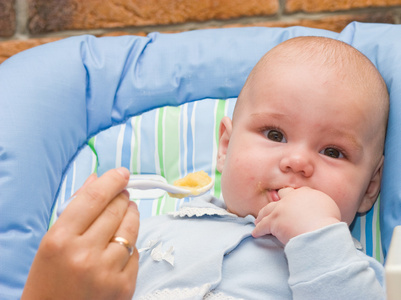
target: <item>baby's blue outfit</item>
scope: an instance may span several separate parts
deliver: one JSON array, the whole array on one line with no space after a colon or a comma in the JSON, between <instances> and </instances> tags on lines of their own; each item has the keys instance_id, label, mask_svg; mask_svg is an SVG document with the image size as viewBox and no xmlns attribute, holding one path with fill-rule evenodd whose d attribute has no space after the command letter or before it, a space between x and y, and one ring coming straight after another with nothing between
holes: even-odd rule
<instances>
[{"instance_id":1,"label":"baby's blue outfit","mask_svg":"<svg viewBox=\"0 0 401 300\"><path fill-rule=\"evenodd\" d=\"M141 223L137 245L140 255L139 270L134 299L300 299L385 299L383 266L374 259L357 250L347 225L343 223L328 226L319 230L298 236L290 240L285 247L273 235L267 235L260 238L253 238L251 233L255 226L253 216L239 217L227 211L224 202L207 195L185 204L175 213L146 219Z\"/></svg>"}]
</instances>

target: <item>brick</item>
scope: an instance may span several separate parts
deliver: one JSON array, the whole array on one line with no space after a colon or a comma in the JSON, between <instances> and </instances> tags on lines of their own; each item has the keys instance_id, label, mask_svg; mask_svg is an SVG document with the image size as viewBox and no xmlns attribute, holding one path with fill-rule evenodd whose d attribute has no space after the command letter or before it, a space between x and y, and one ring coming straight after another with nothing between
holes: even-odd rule
<instances>
[{"instance_id":1,"label":"brick","mask_svg":"<svg viewBox=\"0 0 401 300\"><path fill-rule=\"evenodd\" d=\"M383 13L379 13L363 14L341 15L326 17L318 19L300 19L294 22L288 23L284 23L276 26L282 26L285 24L291 26L302 26L323 29L330 30L336 32L340 32L350 23L354 21L362 22L367 23L388 23L392 24L396 23L395 18L392 13Z\"/></svg>"},{"instance_id":2,"label":"brick","mask_svg":"<svg viewBox=\"0 0 401 300\"><path fill-rule=\"evenodd\" d=\"M264 27L280 27L301 26L329 30L336 32L340 32L350 23L354 21L362 22L377 23L389 23L393 24L396 23L395 18L392 13L383 13L378 13L365 14L347 15L339 15L327 17L316 19L299 19L292 21L278 21L258 22L250 24L234 24L223 26L224 28L231 27L257 26Z\"/></svg>"},{"instance_id":3,"label":"brick","mask_svg":"<svg viewBox=\"0 0 401 300\"><path fill-rule=\"evenodd\" d=\"M14 35L16 27L16 13L14 8L15 0L0 0L0 36L3 37L9 37L13 35Z\"/></svg>"},{"instance_id":4,"label":"brick","mask_svg":"<svg viewBox=\"0 0 401 300\"><path fill-rule=\"evenodd\" d=\"M175 24L187 22L198 22L210 20L223 20L248 16L264 16L277 14L279 7L279 0L202 0L198 1L188 0L110 0L106 1L90 0L27 0L29 4L29 31L34 34L39 33L76 29L111 28L134 26L141 26Z\"/></svg>"},{"instance_id":5,"label":"brick","mask_svg":"<svg viewBox=\"0 0 401 300\"><path fill-rule=\"evenodd\" d=\"M375 23L388 23L393 24L397 23L397 19L392 12L376 12L378 13L351 14L347 14L316 18L310 16L307 18L294 19L291 21L268 21L264 22L238 23L228 25L214 26L205 26L206 24L197 27L204 29L209 28L249 27L251 26L270 27L278 27L301 26L323 29L339 32L352 21ZM23 40L13 40L0 42L0 63L9 57L19 52L30 48L36 46L61 39L55 37L53 38L43 38ZM99 36L117 36L128 35L131 33L124 31L113 31L98 35ZM139 32L136 32L135 35L144 36L150 32L147 31L143 31ZM163 32L169 33L180 32L180 30L167 30ZM184 26L181 31L185 31Z\"/></svg>"},{"instance_id":6,"label":"brick","mask_svg":"<svg viewBox=\"0 0 401 300\"><path fill-rule=\"evenodd\" d=\"M0 42L0 64L8 58L20 52L36 46L37 46L54 41L61 39L62 38L42 38L38 39L18 40L13 40Z\"/></svg>"},{"instance_id":7,"label":"brick","mask_svg":"<svg viewBox=\"0 0 401 300\"><path fill-rule=\"evenodd\" d=\"M61 30L66 29L66 24L72 23L74 11L75 10L74 3L69 0L27 0L28 4L28 12L29 16L28 25L27 25L30 32L34 34L37 33L57 31Z\"/></svg>"},{"instance_id":8,"label":"brick","mask_svg":"<svg viewBox=\"0 0 401 300\"><path fill-rule=\"evenodd\" d=\"M111 32L109 32L99 35L96 36L100 37L110 37L119 36L132 35L131 33L123 31L115 31ZM139 36L143 36L142 37L146 36L149 32L137 32L133 35Z\"/></svg>"},{"instance_id":9,"label":"brick","mask_svg":"<svg viewBox=\"0 0 401 300\"><path fill-rule=\"evenodd\" d=\"M0 64L10 57L22 51L44 44L63 39L60 37L51 37L47 38L41 38L22 40L14 40L4 41L0 42ZM127 35L130 33L115 31L117 32L112 32L104 34L98 35L99 37L104 36L118 36ZM148 33L141 32L143 33L137 33L134 35L144 36Z\"/></svg>"},{"instance_id":10,"label":"brick","mask_svg":"<svg viewBox=\"0 0 401 300\"><path fill-rule=\"evenodd\" d=\"M298 11L309 12L336 11L355 9L359 8L380 7L389 7L401 4L401 0L341 0L337 1L329 0L286 0L285 5L285 12L287 13L300 12Z\"/></svg>"}]
</instances>

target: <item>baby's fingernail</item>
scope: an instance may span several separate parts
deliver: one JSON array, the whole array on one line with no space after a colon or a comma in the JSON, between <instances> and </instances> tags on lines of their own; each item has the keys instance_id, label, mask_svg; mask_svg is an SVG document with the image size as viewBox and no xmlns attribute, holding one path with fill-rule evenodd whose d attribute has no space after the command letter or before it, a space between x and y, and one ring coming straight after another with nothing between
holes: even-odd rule
<instances>
[{"instance_id":1,"label":"baby's fingernail","mask_svg":"<svg viewBox=\"0 0 401 300\"><path fill-rule=\"evenodd\" d=\"M130 174L129 170L123 167L119 167L121 168L117 168L116 171L122 175L125 179L128 179L130 175Z\"/></svg>"}]
</instances>

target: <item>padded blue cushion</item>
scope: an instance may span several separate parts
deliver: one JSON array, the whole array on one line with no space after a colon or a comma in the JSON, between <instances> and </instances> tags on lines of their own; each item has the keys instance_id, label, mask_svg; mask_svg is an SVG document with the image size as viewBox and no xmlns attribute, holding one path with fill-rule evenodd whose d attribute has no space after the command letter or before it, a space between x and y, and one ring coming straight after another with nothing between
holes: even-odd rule
<instances>
[{"instance_id":1,"label":"padded blue cushion","mask_svg":"<svg viewBox=\"0 0 401 300\"><path fill-rule=\"evenodd\" d=\"M390 113L385 148L385 154L384 171L382 181L380 216L380 225L384 255L386 255L392 235L394 227L401 224L401 187L400 180L401 156L398 150L401 149L401 57L401 25L377 24L364 24L355 22L351 24L340 34L338 38L352 45L366 55L376 66L382 75L387 85L390 95Z\"/></svg>"},{"instance_id":2,"label":"padded blue cushion","mask_svg":"<svg viewBox=\"0 0 401 300\"><path fill-rule=\"evenodd\" d=\"M401 53L399 39L401 27L396 25L358 24L354 22L339 35L329 31L299 27L285 28L247 28L194 31L176 34L152 34L147 37L132 36L97 38L90 36L75 37L44 45L18 54L0 65L0 299L14 299L20 296L29 268L41 239L46 232L60 183L69 164L88 139L103 130L125 121L130 117L160 106L174 105L205 98L223 98L236 97L252 67L264 53L283 40L299 35L320 35L343 39L360 49L377 65L390 89L392 102L390 124L386 148L386 156L382 203L386 222L382 224L384 249L387 249L392 228L401 223L400 203L400 187L396 184L398 159L396 151L401 140L396 130L400 108L399 76L401 76L397 58Z\"/></svg>"}]
</instances>

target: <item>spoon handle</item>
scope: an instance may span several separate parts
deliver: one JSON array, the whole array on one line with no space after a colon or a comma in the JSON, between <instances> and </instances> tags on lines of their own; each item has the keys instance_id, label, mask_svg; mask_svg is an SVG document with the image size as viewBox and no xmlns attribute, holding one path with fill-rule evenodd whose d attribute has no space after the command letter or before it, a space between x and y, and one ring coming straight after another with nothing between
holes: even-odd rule
<instances>
[{"instance_id":1,"label":"spoon handle","mask_svg":"<svg viewBox=\"0 0 401 300\"><path fill-rule=\"evenodd\" d=\"M182 188L177 187L161 181L148 179L138 180L140 179L136 179L134 180L130 180L127 186L127 188L138 189L142 190L155 189L162 189L170 193L175 194L183 194L190 193L190 190L189 190Z\"/></svg>"}]
</instances>

